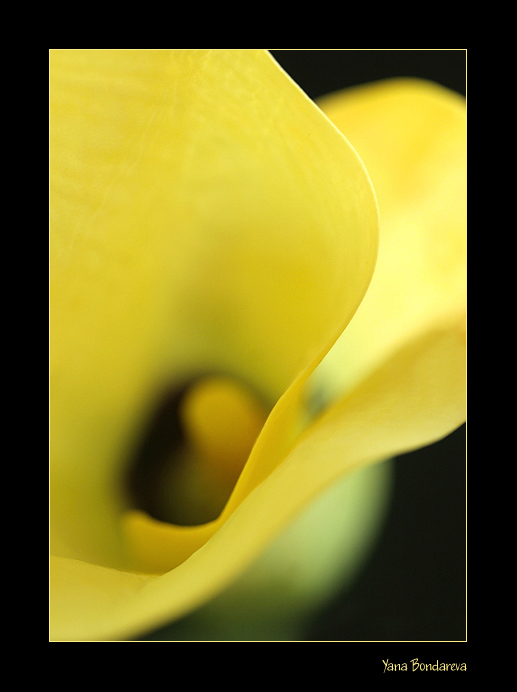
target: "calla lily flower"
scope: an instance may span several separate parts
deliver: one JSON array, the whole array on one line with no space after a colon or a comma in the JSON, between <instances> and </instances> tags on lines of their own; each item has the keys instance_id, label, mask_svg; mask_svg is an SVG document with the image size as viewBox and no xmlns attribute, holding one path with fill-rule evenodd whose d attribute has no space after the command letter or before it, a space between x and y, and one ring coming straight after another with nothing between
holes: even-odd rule
<instances>
[{"instance_id":1,"label":"calla lily flower","mask_svg":"<svg viewBox=\"0 0 517 692\"><path fill-rule=\"evenodd\" d=\"M316 106L263 49L177 50L54 50L50 57L50 544L51 640L130 639L192 613L225 592L319 500L362 469L385 478L382 461L441 439L465 420L465 105L462 97L434 84L411 80L392 80L333 94ZM368 494L353 510L368 523ZM321 524L324 536L336 530L328 516ZM365 483L376 498L376 480Z\"/></svg>"}]
</instances>

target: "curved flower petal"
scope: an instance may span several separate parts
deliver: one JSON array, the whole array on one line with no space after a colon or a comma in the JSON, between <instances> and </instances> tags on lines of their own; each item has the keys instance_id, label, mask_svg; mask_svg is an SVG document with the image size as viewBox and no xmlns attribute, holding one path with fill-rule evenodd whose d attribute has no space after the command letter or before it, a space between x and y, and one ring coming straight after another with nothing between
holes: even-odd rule
<instances>
[{"instance_id":1,"label":"curved flower petal","mask_svg":"<svg viewBox=\"0 0 517 692\"><path fill-rule=\"evenodd\" d=\"M378 199L381 223L378 259L374 276L359 310L318 371L329 398L339 395L358 382L383 361L388 353L394 352L415 336L423 333L464 308L466 301L466 117L465 98L435 83L412 79L392 79L338 92L321 99L319 104L332 121L344 132L361 156L371 177Z\"/></svg>"},{"instance_id":2,"label":"curved flower petal","mask_svg":"<svg viewBox=\"0 0 517 692\"><path fill-rule=\"evenodd\" d=\"M351 318L369 283L376 254L378 217L375 198L362 162L341 134L263 50L75 50L51 52L50 142L51 146L50 342L51 536L63 595L67 583L79 599L91 596L91 618L108 617L111 588L119 595L137 590L139 597L121 619L144 622L162 612L183 612L230 580L262 542L207 548L217 566L207 572L197 554L158 581L108 569L128 565L122 518L128 506L121 486L128 459L164 393L203 373L224 372L256 389L271 405L287 390L270 415L243 480L219 521L199 527L173 527L172 552L159 567L147 562L145 571L171 569L232 522L232 513L279 462L294 436L293 423L302 383ZM58 609L60 623L73 616L72 608ZM173 589L173 605L163 594ZM153 540L161 540L153 526Z\"/></svg>"},{"instance_id":3,"label":"curved flower petal","mask_svg":"<svg viewBox=\"0 0 517 692\"><path fill-rule=\"evenodd\" d=\"M440 305L440 299L425 300L427 294L416 289L415 312L396 311L392 320L380 323L387 330L390 323L395 325L392 339L387 339L384 350L366 350L367 358L352 357L356 353L351 345L348 352L351 377L345 383L348 394L332 406L296 440L300 410L306 393L305 380L346 320L325 317L325 330L317 313L326 300L339 295L338 304L348 305L347 320L357 304L344 300L343 287L336 277L345 258L339 257L334 265L334 258L324 257L335 269L334 283L327 293L324 288L317 299L309 302L308 321L315 320L326 336L322 339L309 337L304 325L298 327L301 349L305 351L305 359L289 352L298 337L288 342L298 329L293 329L292 311L295 313L306 305L302 302L308 298L303 295L299 304L295 296L289 304L269 309L278 320L272 319L273 329L268 331L271 313L267 311L267 321L261 325L267 342L273 343L277 328L281 337L271 353L262 352L263 363L271 354L271 371L258 359L258 379L264 378L265 394L273 400L294 380L270 415L235 489L219 520L199 527L177 527L154 521L138 514L126 515L125 530L145 570L169 571L159 576L144 576L59 557L52 564L56 574L56 583L59 585L55 592L57 607L53 610L55 639L129 637L143 629L158 625L179 617L206 602L237 578L297 514L322 492L348 471L428 443L446 434L464 420L464 338L463 337L462 293L460 288L454 298L446 303L446 310L433 309ZM173 361L162 356L167 364L165 368L155 351L174 349L178 345L170 334L163 335L163 316L167 313L154 313L154 332L151 330L151 339L144 338L134 359L139 369L135 376L138 381L131 385L128 409L117 409L114 403L95 409L95 386L83 401L90 401L94 415L84 423L78 425L79 413L71 414L63 402L70 404L70 395L67 393L56 408L59 424L63 426L58 444L63 445L63 438L69 445L67 455L75 451L78 442L87 442L90 431L98 431L99 422L106 411L118 411L119 421L101 445L100 480L86 488L84 498L88 493L99 499L99 505L110 496L117 498L114 489L117 473L113 475L113 457L119 464L126 457L119 451L127 449L126 435L143 421L151 407L155 393L149 394L153 387L149 381L160 382L165 375L170 375ZM323 224L313 236L307 230L304 219L294 216L302 229L302 236L310 252L318 250L317 238L322 231L326 239L336 239L331 227L338 228L332 225L345 211L344 218L353 218L349 203L343 204L333 184L323 190L318 182L308 181L303 196L292 192L293 209L288 205L290 213L299 205L303 208L300 217L308 212L308 207L303 207L302 199L309 191L320 200L319 213L322 214L330 197L338 201L334 220ZM231 371L230 356L223 347L227 345L223 337L222 344L212 342L219 340L221 334L204 326L204 335L208 340L206 351L198 347L196 338L189 340L188 334L185 335L187 347L185 354L174 352L175 363L191 365L189 358L192 357L192 367L199 367L206 358L209 365L219 369L225 364ZM235 349L238 376L250 378L260 388L260 382L255 382L253 367L248 372L250 347L246 334L234 328L228 338L236 341L231 343ZM332 146L344 146L333 139L336 133L320 120L315 128L326 127L327 147L322 148L323 160L316 165L313 156L309 156L316 178L335 160L335 171L330 176L338 188L339 162L333 156L330 160ZM308 118L295 136L296 146L301 146L300 134L316 118L313 108L307 109L307 100L295 89L291 92L292 108L286 108L289 119L300 109L300 117ZM180 235L180 243L194 257L191 267L199 260L199 256L188 245L191 240L190 211L198 223L197 199L183 216L181 210L181 195L173 197L178 206L181 224L188 228L187 241ZM383 308L380 299L364 318L366 326L358 331L362 338L377 337L375 331L368 332L367 326L377 317L377 312L387 308L398 292L390 293L391 285L385 280L386 298L388 298ZM163 289L168 296L162 299L171 310L171 296L178 298L172 305L180 305L180 300L165 278L157 282L152 271L152 282L147 274L142 285L151 285L153 297L160 296ZM58 466L57 481L63 491L67 482L73 479L77 485L81 482L80 465L92 457L93 446L79 462L79 473L75 468L67 478L64 461ZM264 250L263 267L269 266L272 258L278 257L279 263L286 260L281 251L270 255L270 244L278 250L278 240L273 229L266 239L267 250ZM109 361L113 358L114 350L104 352L102 359L97 352L96 369L104 360L104 367L96 371L96 377L108 377ZM371 248L374 204L367 205L366 243ZM79 383L83 396L85 390L85 373L75 366L71 368L73 384ZM278 299L276 292L272 292L265 276L255 285L260 286L261 295ZM80 621L74 618L74 608L77 608L77 601L87 597L89 600L88 613L82 608ZM328 268L315 259L314 277L323 283ZM236 255L253 274L254 263L243 248ZM273 202L281 209L283 201L278 187L278 195L272 194L271 187L267 185L267 192L259 199L266 199L271 193ZM198 310L196 317L202 316L201 325L210 324L209 315L202 310L202 300L193 303ZM420 209L417 202L423 202L423 209L426 209L425 194L418 194L412 202L413 219L415 210ZM412 314L420 315L418 327L404 330ZM436 281L438 295L448 295L447 281ZM71 441L64 433L74 429L67 427L72 422L81 433ZM296 192L307 172L299 170L295 164ZM426 228L433 228L433 216L428 209L422 218L429 221L423 224ZM300 273L288 273L287 283L282 284L295 286ZM222 164L227 158L217 156L217 176L227 168ZM253 299L243 298L243 312L256 306ZM334 377L337 367L342 367L342 361L335 359L328 370ZM149 304L143 305L139 315L146 319L149 326ZM198 225L193 236L209 241L212 231L199 235ZM83 532L87 540L97 539L98 535L89 528ZM106 326L92 331L94 339L100 335L104 339ZM134 334L136 325L131 320L126 324L127 334ZM210 215L202 216L207 223L218 205L212 200ZM214 62L223 61L227 70L229 64L222 59L224 51L216 51L217 58ZM450 218L447 208L452 198L443 198L448 200L442 210L445 218ZM289 92L293 87L283 74L281 81ZM229 297L230 291L216 294L214 301ZM367 122L367 109L355 122ZM127 376L127 361L121 367L120 374ZM59 272L66 273L66 263L59 262ZM116 527L122 511L114 509ZM85 554L84 543L75 554L77 557ZM116 346L120 346L108 328L107 334ZM165 245L163 235L158 234L157 245ZM264 134L264 141L270 142L271 128ZM138 164L145 160L139 148L137 156ZM392 263L390 271L395 267L404 268L405 263ZM393 218L398 219L405 207L401 206ZM76 522L71 525L75 533L82 526ZM183 176L172 177L182 187ZM179 335L183 335L184 324L179 320ZM111 545L107 553L113 562L113 547ZM372 111L377 112L376 99L372 99ZM392 244L399 252L405 243ZM99 301L93 300L91 308L98 308ZM419 307L423 295L426 309ZM284 95L284 103L290 104L290 97ZM253 206L253 213L258 214L263 211ZM408 288L407 277L399 279ZM281 322L289 316L288 328ZM136 235L135 247L143 240ZM358 249L352 244L348 248L353 253ZM372 260L360 242L362 252ZM383 261L383 267L390 267L390 261ZM372 118L380 126L382 118ZM366 229L356 229L359 237ZM288 290L280 294L288 300ZM187 325L199 324L191 318ZM119 392L124 378L119 376ZM75 264L82 268L84 258ZM365 278L359 266L354 269ZM275 81L280 73L275 66ZM217 281L209 282L211 291ZM343 171L343 181L346 181L347 171ZM369 186L364 182L363 195ZM336 308L327 306L329 314ZM70 286L64 281L59 288ZM243 275L240 275L245 286L248 286ZM281 359L281 370L275 369ZM361 291L357 290L356 298L359 300ZM264 175L271 162L264 166ZM316 204L313 197L308 206ZM286 148L292 154L292 144ZM116 208L116 217L120 215L120 209ZM434 248L432 235L428 239ZM293 133L289 126L284 132ZM187 274L177 280L180 284ZM396 146L392 153L395 162ZM437 271L431 268L430 277ZM357 166L357 159L349 152ZM279 143L273 143L277 152ZM458 251L461 260L461 242ZM137 286L137 295L143 286ZM397 223L393 221L393 228L397 229ZM338 389L343 392L342 381ZM326 362L321 372L325 374ZM79 396L75 405L81 404ZM253 179L253 186L260 181ZM387 186L394 181L387 179ZM253 51L241 51L250 55ZM357 197L357 213L360 211ZM463 227L458 236L461 240ZM91 241L92 233L86 234ZM295 160L287 157L293 165ZM350 265L354 264L350 254ZM273 217L266 218L273 223ZM63 312L56 312L62 318ZM64 337L61 344L67 343ZM390 112L388 107L384 116ZM286 216L280 215L285 222ZM106 392L100 392L106 398Z\"/></svg>"},{"instance_id":4,"label":"curved flower petal","mask_svg":"<svg viewBox=\"0 0 517 692\"><path fill-rule=\"evenodd\" d=\"M347 472L376 461L388 454L395 455L426 444L459 424L463 415L461 400L465 390L463 363L465 343L460 329L446 328L416 339L384 364L337 406L329 411L303 435L283 463L236 508L232 515L207 542L175 569L161 576L136 579L136 575L119 573L116 580L113 571L69 560L58 561L56 568L61 579L73 593L88 593L90 607L82 620L73 619L64 604L52 610L56 617L54 635L58 639L123 637L181 616L212 598L242 572L268 544L309 502ZM63 588L56 591L56 601L64 601L67 592Z\"/></svg>"},{"instance_id":5,"label":"curved flower petal","mask_svg":"<svg viewBox=\"0 0 517 692\"><path fill-rule=\"evenodd\" d=\"M195 564L186 588L180 573L159 589L151 584L162 578L124 572L65 558L50 557L51 605L50 616L52 639L63 640L104 639L137 637L192 611L192 605L199 606L206 602L206 608L197 607L192 618L182 621L180 630L175 630L172 638L201 639L209 638L219 631L223 640L236 635L240 639L255 638L293 638L293 633L316 605L329 598L348 580L352 580L362 559L375 539L390 497L392 472L389 462L366 468L341 480L305 509L295 522L287 525L240 577L225 590L226 583L214 582L215 592L206 592L212 580L200 579ZM214 562L216 579L219 573ZM196 597L192 604L192 589Z\"/></svg>"}]
</instances>

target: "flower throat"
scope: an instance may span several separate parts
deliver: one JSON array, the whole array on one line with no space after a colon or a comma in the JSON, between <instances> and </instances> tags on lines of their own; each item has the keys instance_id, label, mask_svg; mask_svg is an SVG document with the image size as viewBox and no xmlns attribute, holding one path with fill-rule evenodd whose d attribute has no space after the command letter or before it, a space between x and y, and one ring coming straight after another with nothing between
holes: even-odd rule
<instances>
[{"instance_id":1,"label":"flower throat","mask_svg":"<svg viewBox=\"0 0 517 692\"><path fill-rule=\"evenodd\" d=\"M224 507L243 468L267 416L267 409L252 391L236 380L221 375L196 379L189 385L167 396L149 425L140 447L132 464L128 479L128 489L132 506L159 520L181 525L195 525L216 519Z\"/></svg>"}]
</instances>

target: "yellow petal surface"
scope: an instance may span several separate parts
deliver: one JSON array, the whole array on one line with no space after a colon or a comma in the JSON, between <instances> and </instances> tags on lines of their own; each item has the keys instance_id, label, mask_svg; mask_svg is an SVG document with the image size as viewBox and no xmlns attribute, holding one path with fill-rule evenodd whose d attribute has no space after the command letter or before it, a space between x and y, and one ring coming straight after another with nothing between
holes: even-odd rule
<instances>
[{"instance_id":1,"label":"yellow petal surface","mask_svg":"<svg viewBox=\"0 0 517 692\"><path fill-rule=\"evenodd\" d=\"M281 460L292 438L300 382L322 357L353 315L369 283L376 255L378 214L371 183L359 158L347 141L264 50L56 50L50 57L50 445L50 525L53 553L77 561L59 583L71 583L77 577L76 597L83 599L79 565L90 562L87 581L94 590L106 573L108 591L115 582L111 568L134 564L134 554L127 555L125 513L128 508L122 485L128 460L165 393L202 374L223 373L245 383L273 405L286 390L293 393L280 399L263 429L252 464L221 521L198 528L176 527L164 558L143 565L146 571L172 569L230 519L232 512ZM214 589L243 562L228 548L212 558L219 563L213 574L204 568L194 579L188 570L171 579L178 610ZM153 541L160 543L162 527L153 527ZM129 576L130 590L142 582ZM58 610L63 618L70 609Z\"/></svg>"},{"instance_id":2,"label":"yellow petal surface","mask_svg":"<svg viewBox=\"0 0 517 692\"><path fill-rule=\"evenodd\" d=\"M402 269L420 256L412 250L405 260L383 260L384 308L380 297L372 301L373 305L362 319L366 326L357 329L358 338L363 339L357 347L349 345L344 362L341 357L330 364L328 371L332 377L342 378L335 390L349 392L331 407L296 440L297 424L305 393L304 380L356 307L357 302L345 300L346 289L337 278L345 265L338 249L347 254L336 238L341 238L336 222L344 218L360 218L356 183L348 190L347 166L343 167L344 146L350 164L364 187L361 194L372 201L366 207L365 228L355 230L362 239L354 249L358 263L352 272L353 258L343 276L356 273L364 278L356 283L356 301L360 300L359 284L364 288L367 264L372 262L373 255L371 251L375 213L373 200L366 192L369 188L360 164L342 139L336 137L336 132L317 116L312 106L272 63L260 52L267 73L277 89L280 83L285 91L281 104L276 100L273 111L285 109L287 123L282 138L276 137L270 122L263 136L263 147L273 139L276 153L281 140L285 145L282 150L295 171L292 186L265 183L266 192L259 184L260 176L253 178L253 186L258 186L258 203L254 203L251 188L240 198L250 202L251 217L257 215L260 222L270 221L262 254L258 244L252 246L254 259L261 258L258 269L246 251L247 241L239 248L238 230L231 237L237 247L235 256L254 278L251 285L247 284L243 273L232 287L243 285L247 288L237 302L244 311L263 318L256 333L248 326L222 334L208 327L215 305L228 304L231 292L228 286L218 294L218 282L210 272L209 263L201 265L206 269L210 288L203 296L214 293L214 300L205 312L201 295L196 296L195 285L187 282L189 302L180 301L185 295L177 289L191 274L172 278L172 288L166 271L172 251L162 239L168 235L158 233L154 240L164 262L161 274L155 267L154 250L149 252L146 266L129 259L131 253L127 252L125 258L132 270L132 281L128 287L121 279L123 301L134 291L134 303L138 306L144 287L149 287L148 303L143 302L137 314L146 327L128 350L123 350L122 365L113 355L121 346L116 328L104 323L105 316L94 317L88 312L98 310L101 298L80 297L87 303L92 300L92 304L80 318L86 320L88 338L81 336L76 343L85 344L96 357L87 366L74 364L59 365L80 391L71 397L68 387L62 385L63 393L55 407L59 433L58 440L57 489L63 493L60 498L62 518L67 520L74 538L80 537L79 548L62 550L61 556L52 560L52 580L51 637L55 639L96 639L130 637L184 615L213 598L249 567L260 553L303 509L346 473L367 464L428 444L451 431L464 420L464 317L462 313L463 294L460 286L442 311L438 309L440 301L416 283L416 272L409 273L414 282L415 298L409 301L414 311L397 308L396 297L414 284L396 274L390 282L387 277L394 268ZM175 362L187 372L204 364L219 370L223 369L253 384L265 395L275 399L296 376L300 375L281 397L269 416L224 512L217 521L197 527L178 527L155 521L140 513L124 514L124 533L135 561L144 571L164 574L144 576L127 571L116 570L70 558L85 557L89 543L97 547L101 531L98 527L101 520L106 524L105 502L110 499L111 525L118 528L124 510L117 508L116 471L124 462L129 437L142 426L164 379L171 373ZM214 253L218 243L210 244L211 230L205 236L199 231L219 208L219 194L216 200L209 198L210 214L203 215L192 200L187 204L175 192L173 209L188 230L186 238L180 233L180 245L191 259L190 269L200 261L199 246L190 247L191 238L195 237L200 246L210 245L207 256ZM399 191L393 207L399 211L391 217L404 219L419 233L422 224L415 224L415 218L430 219L423 226L428 229L433 227L433 218L424 193L404 197L395 185L396 175L389 173L384 176L385 190ZM461 285L462 250L463 224L457 254L460 271L456 273L456 262L445 237L444 264L433 262L428 276L436 278L437 295L449 296L447 286ZM382 106L383 98L371 98L371 142L381 132L389 134L393 108ZM389 157L379 159L379 169L388 163L396 169L401 157L403 170L410 158L400 131L398 138L401 149L393 145ZM312 290L291 295L290 291L299 283L301 265L308 262L315 273L309 283ZM294 246L301 236L305 249L293 250L294 266L284 275L279 266L285 264L286 237ZM225 51L203 56L205 66L224 63L224 79L230 79ZM184 353L170 332L162 333L164 314L174 314L172 325L183 338ZM434 174L428 176L432 188L438 173L447 176L446 155L433 163ZM281 302L270 281L277 260L282 281ZM315 142L306 129L312 121L319 143L323 137L325 146L320 150L321 162L312 148ZM456 215L449 197L445 196L442 212L445 223ZM103 554L113 560L113 551L123 543L114 529L112 541ZM76 508L84 511L89 497L94 497L94 517L86 511L86 519L79 521ZM120 334L135 336L135 322L127 317ZM405 244L400 238L384 256L395 258L396 252L404 252ZM300 152L301 140L312 152L303 164L293 152ZM421 131L412 138L410 127L407 134L413 151L420 136L420 150L426 141ZM393 311L392 319L380 317L380 332L373 328L373 323L386 308ZM84 490L85 480L91 476L82 471L84 463L98 464ZM335 316L336 304L350 306L343 321ZM140 146L134 164L135 171L145 159L146 147ZM245 93L241 106L247 110L251 95L241 82L238 87ZM311 235L311 219L316 203L320 220ZM218 157L217 176L232 166L223 165L227 157ZM75 265L70 260L70 271L81 269L84 261L78 253ZM407 315L420 315L417 328L405 329L411 322ZM253 51L231 51L233 59L238 52L244 64ZM362 114L357 116L356 123L368 122L369 109L365 107ZM195 320L189 308L185 314L180 311L179 304L195 306ZM322 259L321 232L328 243L328 252ZM184 161L181 172L190 171L190 179L201 182ZM296 315L306 310L307 324L301 320L297 330ZM253 92L253 100L268 92L268 80L264 89ZM97 267L97 280L101 276L99 256L94 262L89 255L90 263ZM60 259L57 273L66 274L67 263ZM350 193L357 203L355 214L350 212L351 206L348 200ZM293 141L291 136L300 118L305 119ZM136 249L143 242L132 225ZM57 340L66 352L68 334ZM395 238L400 231L394 219L390 224ZM307 161L314 170L314 179L308 180ZM174 180L185 190L184 178L178 174ZM262 209L265 197L270 198L271 209ZM103 342L96 353L92 344L98 338ZM77 232L68 250L84 235ZM209 186L197 184L192 187L207 192ZM283 232L273 223L274 218L280 218ZM118 237L120 247L125 247L124 233ZM323 316L317 312L323 304L326 311L322 327ZM106 392L98 385L101 378L106 381ZM306 358L299 357L297 338ZM67 282L60 283L60 289L70 286L70 273ZM456 278L443 282L440 277L445 274ZM429 117L430 135L436 118ZM449 270L441 272L436 269L449 263ZM250 222L256 236L260 225ZM334 257L330 247L334 242L338 248ZM269 299L262 306L258 294ZM122 210L117 207L113 218L118 218ZM132 284L142 271L140 284ZM199 69L196 73L198 85L202 80ZM385 90L386 99L390 102L390 89ZM218 191L225 199L225 185ZM68 302L61 295L56 304ZM283 199L287 189L293 198ZM358 260L362 252L369 262ZM460 177L462 162L455 167ZM230 93L239 95L240 90L233 88ZM457 231L458 225L451 221L451 228ZM86 237L90 240L95 236L92 230ZM80 604L88 598L88 609ZM191 142L189 153L198 147ZM425 213L418 207L417 200L422 203ZM171 305L178 307L179 319ZM233 371L230 359L238 364ZM194 106L198 121L202 117ZM122 393L124 405L117 400ZM155 183L159 188L164 183L160 180ZM112 415L106 424L106 412ZM104 404L111 396L110 407ZM57 512L58 526L63 527ZM411 201L410 210L403 206ZM451 175L451 186L457 176ZM428 239L428 244L435 248L433 241ZM95 384L88 380L94 374ZM350 240L343 241L351 249ZM113 381L119 385L112 391ZM230 210L230 219L237 212ZM215 141L225 141L220 135ZM304 206L308 194L311 200ZM70 473L70 458L74 459ZM151 271L144 277L146 267ZM247 88L252 80L245 80ZM80 501L74 506L76 495ZM97 552L94 559L101 561ZM364 141L370 141L365 132ZM335 200L341 200L334 209ZM69 257L65 251L60 257ZM433 151L430 143L426 150ZM289 210L285 214L284 202ZM292 233L294 227L302 229ZM378 114L383 111L385 120ZM299 265L301 255L305 260ZM128 369L128 363L136 366ZM362 243L370 248L367 252Z\"/></svg>"},{"instance_id":3,"label":"yellow petal surface","mask_svg":"<svg viewBox=\"0 0 517 692\"><path fill-rule=\"evenodd\" d=\"M54 566L59 586L54 595L56 602L51 610L53 639L93 639L130 637L181 616L210 599L239 575L298 512L345 473L389 455L394 455L425 445L461 423L465 385L463 368L464 340L460 321L416 339L387 361L348 396L306 431L282 464L238 506L231 516L205 544L175 569L161 576L145 578L70 560L56 559ZM88 596L88 608L81 607L81 618L72 617L68 604L73 603L80 593Z\"/></svg>"},{"instance_id":4,"label":"yellow petal surface","mask_svg":"<svg viewBox=\"0 0 517 692\"><path fill-rule=\"evenodd\" d=\"M332 406L320 423L310 428L305 448L313 464L310 480L300 469L300 485L286 483L285 496L303 495L303 487L310 492L322 481L369 460L380 459L436 441L458 427L465 419L465 197L466 179L465 156L465 110L462 98L433 84L399 80L369 87L336 98L336 111L326 109L337 123L341 112L350 106L350 130L358 148L364 147L372 166L374 179L379 181L382 217L381 252L378 269L366 298L340 340L316 372L315 382L341 396L348 388L349 396ZM267 468L267 460L254 466L255 461L288 454L282 425L296 396L293 387L277 406L278 422L261 437L226 509L230 508L255 469ZM144 520L135 530L145 551L152 550ZM164 543L155 554L167 555L165 534L175 529L162 526ZM187 546L195 531L183 534Z\"/></svg>"},{"instance_id":5,"label":"yellow petal surface","mask_svg":"<svg viewBox=\"0 0 517 692\"><path fill-rule=\"evenodd\" d=\"M415 335L423 333L464 307L466 300L466 115L465 98L437 84L413 79L393 79L367 85L326 96L319 104L329 117L347 136L364 161L373 182L379 204L380 224L379 254L374 277L360 308L319 371L324 380L324 387L335 396L348 389L379 364L389 352L394 352Z\"/></svg>"}]
</instances>

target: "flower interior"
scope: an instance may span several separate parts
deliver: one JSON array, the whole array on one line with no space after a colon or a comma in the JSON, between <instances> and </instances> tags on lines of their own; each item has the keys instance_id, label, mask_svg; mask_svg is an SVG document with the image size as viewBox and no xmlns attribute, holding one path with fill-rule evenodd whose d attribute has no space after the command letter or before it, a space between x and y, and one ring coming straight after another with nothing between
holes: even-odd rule
<instances>
[{"instance_id":1,"label":"flower interior","mask_svg":"<svg viewBox=\"0 0 517 692\"><path fill-rule=\"evenodd\" d=\"M128 493L132 506L158 520L180 525L194 525L214 520L220 515L245 464L267 416L267 407L257 394L240 382L224 375L211 375L198 378L166 395L151 420L130 466L128 477Z\"/></svg>"}]
</instances>

